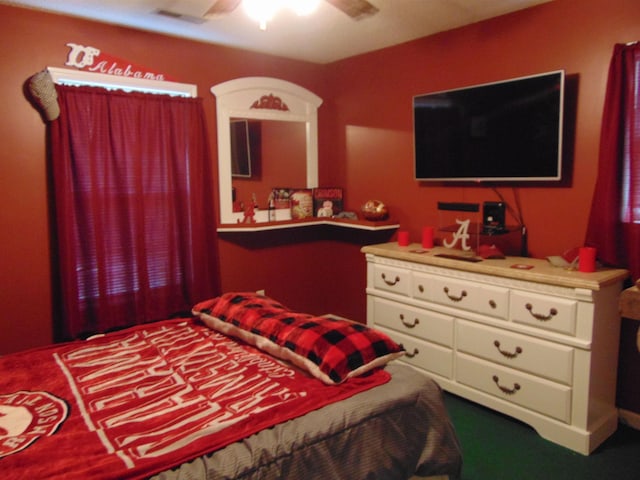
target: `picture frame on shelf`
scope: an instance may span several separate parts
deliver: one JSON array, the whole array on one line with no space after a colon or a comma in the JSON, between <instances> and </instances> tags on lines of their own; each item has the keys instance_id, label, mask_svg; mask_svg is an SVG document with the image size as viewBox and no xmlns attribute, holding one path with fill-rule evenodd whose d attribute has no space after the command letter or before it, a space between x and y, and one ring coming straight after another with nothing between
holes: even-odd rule
<instances>
[{"instance_id":1,"label":"picture frame on shelf","mask_svg":"<svg viewBox=\"0 0 640 480\"><path fill-rule=\"evenodd\" d=\"M272 196L274 203L274 209L279 210L285 209L290 210L291 208L291 202L290 197L291 193L291 189L287 187L273 187L272 190Z\"/></svg>"},{"instance_id":2,"label":"picture frame on shelf","mask_svg":"<svg viewBox=\"0 0 640 480\"><path fill-rule=\"evenodd\" d=\"M313 189L309 188L294 188L290 190L291 214L292 219L299 219L313 217Z\"/></svg>"},{"instance_id":3,"label":"picture frame on shelf","mask_svg":"<svg viewBox=\"0 0 640 480\"><path fill-rule=\"evenodd\" d=\"M333 217L343 211L343 192L342 188L334 187L318 187L313 190L313 211L315 216L320 217Z\"/></svg>"}]
</instances>

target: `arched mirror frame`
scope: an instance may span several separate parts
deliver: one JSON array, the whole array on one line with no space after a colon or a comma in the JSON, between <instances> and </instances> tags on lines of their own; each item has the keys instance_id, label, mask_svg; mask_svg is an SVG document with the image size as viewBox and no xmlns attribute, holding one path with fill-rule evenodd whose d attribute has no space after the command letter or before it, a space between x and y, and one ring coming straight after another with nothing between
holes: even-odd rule
<instances>
[{"instance_id":1,"label":"arched mirror frame","mask_svg":"<svg viewBox=\"0 0 640 480\"><path fill-rule=\"evenodd\" d=\"M220 223L225 224L237 223L237 214L233 213L232 200L230 119L235 118L304 122L306 129L306 188L314 188L318 186L318 144L317 111L323 100L310 91L291 82L269 77L245 77L228 81L211 87L211 91L216 97L217 119Z\"/></svg>"}]
</instances>

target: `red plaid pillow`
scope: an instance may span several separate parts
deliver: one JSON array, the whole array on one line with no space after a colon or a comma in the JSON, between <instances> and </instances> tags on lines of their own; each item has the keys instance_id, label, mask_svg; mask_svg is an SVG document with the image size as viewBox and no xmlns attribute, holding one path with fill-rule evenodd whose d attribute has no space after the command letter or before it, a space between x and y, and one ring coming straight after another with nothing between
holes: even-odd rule
<instances>
[{"instance_id":1,"label":"red plaid pillow","mask_svg":"<svg viewBox=\"0 0 640 480\"><path fill-rule=\"evenodd\" d=\"M193 308L193 313L211 328L240 339L261 349L276 357L289 361L310 373L327 384L336 384L380 366L404 354L403 349L384 334L359 323L293 312L270 298L253 293L228 293L217 298L200 303Z\"/></svg>"}]
</instances>

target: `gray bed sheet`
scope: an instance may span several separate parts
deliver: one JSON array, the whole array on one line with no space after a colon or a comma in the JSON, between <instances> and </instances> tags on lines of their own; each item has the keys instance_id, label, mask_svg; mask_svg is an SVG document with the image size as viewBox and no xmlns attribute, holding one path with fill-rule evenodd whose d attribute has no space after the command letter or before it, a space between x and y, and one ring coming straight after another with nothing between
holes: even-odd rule
<instances>
[{"instance_id":1,"label":"gray bed sheet","mask_svg":"<svg viewBox=\"0 0 640 480\"><path fill-rule=\"evenodd\" d=\"M434 381L405 365L394 362L385 367L392 375L390 382L260 432L213 453L152 477L155 480L219 480L223 479L264 480L300 479L397 480L408 479L414 476L448 475L450 479L460 478L462 458L459 442L444 405L441 388Z\"/></svg>"}]
</instances>

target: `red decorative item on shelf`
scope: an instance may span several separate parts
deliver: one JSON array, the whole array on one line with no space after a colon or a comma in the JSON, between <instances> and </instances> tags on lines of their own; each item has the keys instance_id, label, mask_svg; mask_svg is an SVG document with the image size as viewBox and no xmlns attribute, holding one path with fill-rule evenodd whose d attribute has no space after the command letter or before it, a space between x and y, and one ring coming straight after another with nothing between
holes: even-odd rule
<instances>
[{"instance_id":1,"label":"red decorative item on shelf","mask_svg":"<svg viewBox=\"0 0 640 480\"><path fill-rule=\"evenodd\" d=\"M362 207L362 213L365 219L373 221L377 221L386 220L389 214L388 209L384 203L378 200L368 200Z\"/></svg>"},{"instance_id":2,"label":"red decorative item on shelf","mask_svg":"<svg viewBox=\"0 0 640 480\"><path fill-rule=\"evenodd\" d=\"M403 230L398 232L398 245L401 246L408 246L410 242L409 239L409 232L405 230Z\"/></svg>"},{"instance_id":3,"label":"red decorative item on shelf","mask_svg":"<svg viewBox=\"0 0 640 480\"><path fill-rule=\"evenodd\" d=\"M434 244L434 234L435 228L430 226L425 226L422 230L422 247L428 249L433 248Z\"/></svg>"},{"instance_id":4,"label":"red decorative item on shelf","mask_svg":"<svg viewBox=\"0 0 640 480\"><path fill-rule=\"evenodd\" d=\"M586 272L588 273L596 271L596 249L593 247L579 247L578 264L578 268L580 272Z\"/></svg>"}]
</instances>

